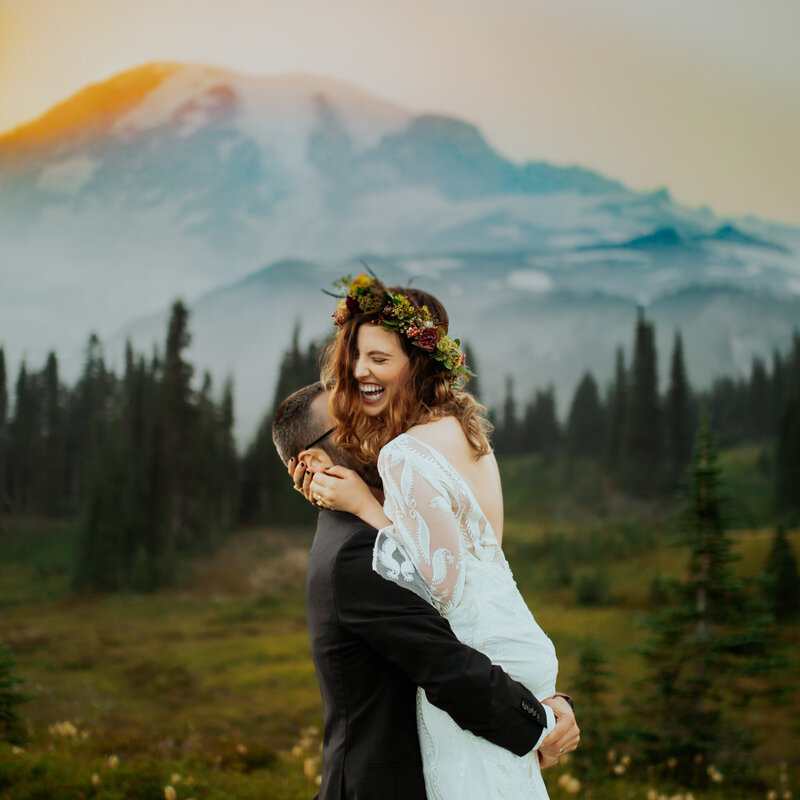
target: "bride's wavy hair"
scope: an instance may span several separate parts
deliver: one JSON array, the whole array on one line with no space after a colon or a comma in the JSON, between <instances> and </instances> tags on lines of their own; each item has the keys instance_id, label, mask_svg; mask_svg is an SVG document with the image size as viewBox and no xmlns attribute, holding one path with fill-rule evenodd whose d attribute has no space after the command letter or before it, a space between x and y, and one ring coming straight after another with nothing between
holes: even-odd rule
<instances>
[{"instance_id":1,"label":"bride's wavy hair","mask_svg":"<svg viewBox=\"0 0 800 800\"><path fill-rule=\"evenodd\" d=\"M488 437L492 427L486 416L486 409L468 392L452 388L448 377L442 370L440 362L431 359L427 352L411 343L408 337L394 333L410 360L408 379L394 396L385 413L380 419L360 413L362 399L354 373L358 331L362 324L370 324L380 316L380 311L372 314L359 314L347 319L323 354L322 380L331 390L329 407L338 429L336 444L362 465L375 465L382 447L397 436L414 426L447 416L456 416L477 458L491 451ZM436 326L448 327L449 319L446 309L436 297L417 288L389 287L390 293L404 295L420 306L426 305Z\"/></svg>"}]
</instances>

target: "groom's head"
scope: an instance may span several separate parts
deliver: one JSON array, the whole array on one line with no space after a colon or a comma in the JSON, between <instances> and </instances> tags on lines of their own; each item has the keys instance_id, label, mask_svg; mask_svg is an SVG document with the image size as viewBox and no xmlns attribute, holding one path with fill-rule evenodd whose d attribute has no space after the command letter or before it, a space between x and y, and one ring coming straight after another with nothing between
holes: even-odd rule
<instances>
[{"instance_id":1,"label":"groom's head","mask_svg":"<svg viewBox=\"0 0 800 800\"><path fill-rule=\"evenodd\" d=\"M335 432L335 425L328 409L329 392L325 390L320 381L301 388L283 400L276 411L272 427L273 442L282 461L287 465L292 458L304 461L310 469L324 469L335 464L344 464L349 467L349 462L334 444Z\"/></svg>"}]
</instances>

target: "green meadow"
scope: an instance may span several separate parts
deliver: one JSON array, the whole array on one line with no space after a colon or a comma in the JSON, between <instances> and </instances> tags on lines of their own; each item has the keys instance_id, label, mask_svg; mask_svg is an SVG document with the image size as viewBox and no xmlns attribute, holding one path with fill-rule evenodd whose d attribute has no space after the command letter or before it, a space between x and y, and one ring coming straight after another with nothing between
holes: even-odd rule
<instances>
[{"instance_id":1,"label":"green meadow","mask_svg":"<svg viewBox=\"0 0 800 800\"><path fill-rule=\"evenodd\" d=\"M69 589L77 523L27 518L3 518L0 533L0 637L15 653L16 669L32 699L20 708L30 728L31 742L23 747L0 745L0 799L8 800L225 798L291 800L314 797L320 766L321 705L308 648L304 610L305 567L313 530L274 527L233 533L219 552L185 564L173 588L155 593L77 596ZM578 650L590 639L600 644L612 674L604 703L610 716L619 718L644 670L636 648L645 641L641 618L653 604L652 583L659 575L682 576L687 550L675 544L678 519L673 507L635 503L614 494L594 465L527 456L502 463L508 515L503 545L522 592L560 654L560 688L568 693L575 680ZM796 760L800 742L800 711L793 660L800 627L797 622L779 628L787 656L784 666L753 685L755 697L746 707L731 697L731 713L744 720L757 734L752 786L719 785L694 797L761 797L788 800L798 788ZM773 531L768 521L771 482L759 472L760 448L748 447L723 453L722 464L739 573L753 578L762 572ZM606 779L590 786L575 786L568 761L551 771L548 783L552 797L688 798L685 790L671 782L668 763L646 765L635 780L616 764L639 763L635 745L621 736L606 745L613 754ZM800 549L800 530L789 532L796 554Z\"/></svg>"}]
</instances>

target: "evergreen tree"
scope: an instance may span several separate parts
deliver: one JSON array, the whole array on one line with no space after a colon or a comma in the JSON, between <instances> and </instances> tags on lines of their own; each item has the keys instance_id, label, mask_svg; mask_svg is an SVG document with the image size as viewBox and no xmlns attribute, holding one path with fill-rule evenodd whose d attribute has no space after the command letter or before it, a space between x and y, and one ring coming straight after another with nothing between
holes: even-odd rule
<instances>
[{"instance_id":1,"label":"evergreen tree","mask_svg":"<svg viewBox=\"0 0 800 800\"><path fill-rule=\"evenodd\" d=\"M671 484L676 485L688 463L692 449L690 409L690 391L684 364L682 340L680 332L676 331L670 369L670 381L666 401L666 414L668 461L668 473Z\"/></svg>"},{"instance_id":2,"label":"evergreen tree","mask_svg":"<svg viewBox=\"0 0 800 800\"><path fill-rule=\"evenodd\" d=\"M578 670L574 687L575 695L580 698L580 722L582 737L580 746L574 756L576 765L582 775L591 780L601 777L605 772L606 754L611 736L611 729L607 707L604 699L608 692L608 683L611 676L607 661L597 643L589 640L578 650Z\"/></svg>"},{"instance_id":3,"label":"evergreen tree","mask_svg":"<svg viewBox=\"0 0 800 800\"><path fill-rule=\"evenodd\" d=\"M604 438L604 412L599 399L597 384L590 372L586 372L582 378L576 390L569 412L567 424L567 437L568 451L571 455L591 457L599 457L602 453Z\"/></svg>"},{"instance_id":4,"label":"evergreen tree","mask_svg":"<svg viewBox=\"0 0 800 800\"><path fill-rule=\"evenodd\" d=\"M519 452L520 446L519 434L520 434L517 416L517 405L514 396L513 380L512 376L507 376L505 385L506 391L501 419L496 430L494 446L497 452L503 455L507 455Z\"/></svg>"},{"instance_id":5,"label":"evergreen tree","mask_svg":"<svg viewBox=\"0 0 800 800\"><path fill-rule=\"evenodd\" d=\"M649 618L650 639L644 651L648 671L646 703L638 714L647 749L653 760L677 759L676 777L686 782L707 780L706 765L712 763L733 770L746 762L745 752L753 745L739 726L740 714L726 714L731 697L737 697L737 707L747 702L751 687L739 679L771 669L769 616L755 603L759 593L746 591L744 583L734 575L731 542L724 529L716 450L704 411L696 444L688 500L684 517L684 533L690 552L687 577L682 581L663 581L666 598L661 608Z\"/></svg>"},{"instance_id":6,"label":"evergreen tree","mask_svg":"<svg viewBox=\"0 0 800 800\"><path fill-rule=\"evenodd\" d=\"M780 418L782 409L786 399L785 394L785 385L786 381L784 361L780 352L777 348L773 350L772 361L772 372L770 378L770 435L774 435L777 430L777 425Z\"/></svg>"},{"instance_id":7,"label":"evergreen tree","mask_svg":"<svg viewBox=\"0 0 800 800\"><path fill-rule=\"evenodd\" d=\"M466 357L466 363L477 375L470 379L466 388L480 403L482 398L479 370L474 352L468 343L462 342L462 348Z\"/></svg>"},{"instance_id":8,"label":"evergreen tree","mask_svg":"<svg viewBox=\"0 0 800 800\"><path fill-rule=\"evenodd\" d=\"M655 495L661 487L661 430L657 383L657 373L654 326L645 319L643 310L640 306L635 335L634 352L623 436L621 479L624 486L635 495L643 497Z\"/></svg>"},{"instance_id":9,"label":"evergreen tree","mask_svg":"<svg viewBox=\"0 0 800 800\"><path fill-rule=\"evenodd\" d=\"M520 441L525 452L537 452L552 453L557 449L561 438L561 431L556 415L556 402L554 386L550 383L545 391L536 390L534 397L526 406L521 426Z\"/></svg>"},{"instance_id":10,"label":"evergreen tree","mask_svg":"<svg viewBox=\"0 0 800 800\"><path fill-rule=\"evenodd\" d=\"M12 653L4 643L0 642L0 742L7 742L13 745L23 745L29 741L26 725L19 713L19 706L32 698L25 694L21 691L22 681L14 675L15 662Z\"/></svg>"},{"instance_id":11,"label":"evergreen tree","mask_svg":"<svg viewBox=\"0 0 800 800\"><path fill-rule=\"evenodd\" d=\"M194 370L184 356L191 340L188 324L189 311L181 300L173 302L168 328L159 397L160 437L161 478L164 503L163 536L164 568L170 572L177 550L191 547L193 536L190 521L191 474L193 466L191 459L190 444L196 419L192 401L191 379Z\"/></svg>"},{"instance_id":12,"label":"evergreen tree","mask_svg":"<svg viewBox=\"0 0 800 800\"><path fill-rule=\"evenodd\" d=\"M42 432L44 461L42 465L41 489L42 497L38 504L39 508L52 515L64 511L66 482L66 450L62 388L59 381L57 356L50 351L43 374L43 395Z\"/></svg>"},{"instance_id":13,"label":"evergreen tree","mask_svg":"<svg viewBox=\"0 0 800 800\"><path fill-rule=\"evenodd\" d=\"M769 381L764 360L757 357L752 360L751 374L748 388L747 431L749 438L758 440L770 434L770 421L771 401Z\"/></svg>"},{"instance_id":14,"label":"evergreen tree","mask_svg":"<svg viewBox=\"0 0 800 800\"><path fill-rule=\"evenodd\" d=\"M42 456L41 427L41 402L38 377L35 373L29 373L24 360L20 367L15 387L15 399L14 412L9 428L10 437L8 466L9 474L9 487L12 507L17 511L26 512L35 510L38 493L37 479Z\"/></svg>"},{"instance_id":15,"label":"evergreen tree","mask_svg":"<svg viewBox=\"0 0 800 800\"><path fill-rule=\"evenodd\" d=\"M620 467L621 452L627 404L628 389L627 384L627 375L624 360L624 352L622 347L618 347L616 353L615 378L607 403L608 419L606 429L608 433L606 453L607 465L612 472L617 472Z\"/></svg>"},{"instance_id":16,"label":"evergreen tree","mask_svg":"<svg viewBox=\"0 0 800 800\"><path fill-rule=\"evenodd\" d=\"M800 610L800 579L796 559L784 528L779 526L773 539L765 568L766 585L767 595L771 611L777 620L782 621L795 618Z\"/></svg>"},{"instance_id":17,"label":"evergreen tree","mask_svg":"<svg viewBox=\"0 0 800 800\"><path fill-rule=\"evenodd\" d=\"M10 509L10 502L7 479L8 473L9 439L8 420L8 398L5 356L4 349L0 346L0 515Z\"/></svg>"},{"instance_id":18,"label":"evergreen tree","mask_svg":"<svg viewBox=\"0 0 800 800\"><path fill-rule=\"evenodd\" d=\"M282 400L291 393L319 379L321 345L312 341L304 351L300 344L300 328L296 326L289 346L282 359L272 407L265 415L260 424L255 437L244 454L241 466L241 491L239 505L239 519L245 523L313 519L313 508L293 490L284 466L275 452L271 433L274 411Z\"/></svg>"},{"instance_id":19,"label":"evergreen tree","mask_svg":"<svg viewBox=\"0 0 800 800\"><path fill-rule=\"evenodd\" d=\"M776 482L775 486L776 506L778 512L791 522L800 519L800 455L800 336L795 332L793 353L787 363L786 376L788 398L782 410L778 423L775 463L776 467Z\"/></svg>"}]
</instances>

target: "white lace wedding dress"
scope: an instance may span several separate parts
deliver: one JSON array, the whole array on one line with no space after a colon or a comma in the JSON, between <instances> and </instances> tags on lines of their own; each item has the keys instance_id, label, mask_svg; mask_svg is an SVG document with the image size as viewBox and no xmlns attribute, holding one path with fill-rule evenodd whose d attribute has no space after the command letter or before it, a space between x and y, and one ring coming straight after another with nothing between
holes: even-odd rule
<instances>
[{"instance_id":1,"label":"white lace wedding dress","mask_svg":"<svg viewBox=\"0 0 800 800\"><path fill-rule=\"evenodd\" d=\"M492 529L467 483L440 452L408 434L402 434L382 448L378 464L385 491L384 511L394 524L378 532L372 566L380 575L422 595L446 617L458 638L486 655L541 700L554 694L558 664L553 644L534 619L522 597ZM423 690L417 694L417 717L428 800L545 800L547 796L535 751L521 758L459 727L450 716L428 702Z\"/></svg>"}]
</instances>

